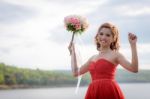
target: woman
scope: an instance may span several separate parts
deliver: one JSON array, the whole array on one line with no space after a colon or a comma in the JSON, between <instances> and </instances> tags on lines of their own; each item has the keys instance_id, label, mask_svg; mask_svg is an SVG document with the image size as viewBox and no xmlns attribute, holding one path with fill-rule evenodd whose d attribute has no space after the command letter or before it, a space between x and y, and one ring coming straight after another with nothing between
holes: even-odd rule
<instances>
[{"instance_id":1,"label":"woman","mask_svg":"<svg viewBox=\"0 0 150 99\"><path fill-rule=\"evenodd\" d=\"M118 39L119 41L119 36L118 29L113 24L109 23L103 23L98 30L98 32L95 37L96 44L98 52L98 54L94 55L79 69L78 68L76 58L75 47L72 41L69 46L69 48L68 46L71 55L72 65L74 67L73 70L73 74L75 77L85 73L89 71L91 75L92 81L89 86L86 94L85 99L125 99L124 95L121 90L118 84L115 80L115 73L116 69L119 64L124 68L131 72L137 73L138 71L138 60L136 44L137 40L137 36L135 34L131 33L128 34L128 39L131 47L132 57L131 62L130 62L127 60L125 58L118 50L119 50L119 44Z\"/></svg>"}]
</instances>

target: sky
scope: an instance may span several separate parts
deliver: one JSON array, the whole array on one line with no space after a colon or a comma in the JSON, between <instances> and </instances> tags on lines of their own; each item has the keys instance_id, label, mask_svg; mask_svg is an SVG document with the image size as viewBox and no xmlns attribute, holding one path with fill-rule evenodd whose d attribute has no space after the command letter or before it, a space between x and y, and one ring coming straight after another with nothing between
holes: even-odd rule
<instances>
[{"instance_id":1,"label":"sky","mask_svg":"<svg viewBox=\"0 0 150 99\"><path fill-rule=\"evenodd\" d=\"M94 42L94 38L99 27L102 23L107 22L111 22L115 24L119 28L120 34L120 44L121 46L120 51L130 62L131 56L131 51L127 36L129 31L135 33L138 37L138 45L137 43L139 62L139 69L150 69L150 49L150 35L149 31L150 21L149 19L150 15L150 0L142 0L142 3L138 0L102 0L93 1L93 0L39 0L1 0L0 3L0 63L4 63L8 65L11 65L23 68L30 68L35 69L37 68L47 70L59 70L61 69L70 70L70 57L68 47L72 34L64 29L64 17L70 15L75 15L73 14L84 16L86 17L89 23L89 28L82 35L78 35L75 37L76 47L78 51L78 55L80 59L81 64L85 62L89 58L93 55L98 53Z\"/></svg>"}]
</instances>

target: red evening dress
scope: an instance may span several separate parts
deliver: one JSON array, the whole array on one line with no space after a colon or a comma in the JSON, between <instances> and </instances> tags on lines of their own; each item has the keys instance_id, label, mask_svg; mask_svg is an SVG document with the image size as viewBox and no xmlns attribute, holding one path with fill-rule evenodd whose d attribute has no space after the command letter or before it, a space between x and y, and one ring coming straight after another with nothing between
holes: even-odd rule
<instances>
[{"instance_id":1,"label":"red evening dress","mask_svg":"<svg viewBox=\"0 0 150 99\"><path fill-rule=\"evenodd\" d=\"M100 59L99 59L95 62L91 62L89 66L89 70L91 75L92 81L89 86L86 94L85 99L125 99L125 98L118 84L115 80L115 73L117 65L115 65L111 62L106 59L102 58Z\"/></svg>"}]
</instances>

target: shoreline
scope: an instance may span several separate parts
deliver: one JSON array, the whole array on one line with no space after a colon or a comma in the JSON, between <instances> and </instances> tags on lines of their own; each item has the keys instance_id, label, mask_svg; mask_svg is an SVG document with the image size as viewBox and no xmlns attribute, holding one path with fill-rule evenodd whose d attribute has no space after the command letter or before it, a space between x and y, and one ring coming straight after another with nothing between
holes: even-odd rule
<instances>
[{"instance_id":1,"label":"shoreline","mask_svg":"<svg viewBox=\"0 0 150 99\"><path fill-rule=\"evenodd\" d=\"M46 85L48 86L33 85L32 86L30 85L0 85L0 90L5 90L18 89L29 89L33 88L31 89L42 88L54 88L67 87L76 87L76 84L71 84L73 85L60 85L52 86L48 85L50 86ZM150 83L150 82L118 82L118 84L134 84L132 83L137 84L143 84L144 83L145 84ZM84 87L89 85L88 84L86 85L80 85L80 87Z\"/></svg>"}]
</instances>

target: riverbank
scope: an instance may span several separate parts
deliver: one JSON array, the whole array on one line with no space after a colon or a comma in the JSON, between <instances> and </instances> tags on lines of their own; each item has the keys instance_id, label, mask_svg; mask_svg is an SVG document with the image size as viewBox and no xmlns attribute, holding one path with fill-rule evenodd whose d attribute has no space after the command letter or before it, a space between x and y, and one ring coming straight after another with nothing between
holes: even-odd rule
<instances>
[{"instance_id":1,"label":"riverbank","mask_svg":"<svg viewBox=\"0 0 150 99\"><path fill-rule=\"evenodd\" d=\"M63 85L49 86L40 86L36 85L32 86L26 85L0 85L0 90L4 90L13 89L29 89L34 88L32 89L36 88L34 89L38 88L36 89L41 88L57 88L70 87L76 87L75 83L74 85ZM81 87L87 86L89 85L83 85L81 86L80 84Z\"/></svg>"},{"instance_id":2,"label":"riverbank","mask_svg":"<svg viewBox=\"0 0 150 99\"><path fill-rule=\"evenodd\" d=\"M31 86L27 85L0 85L0 90L9 89L20 89L29 88L33 88Z\"/></svg>"},{"instance_id":3,"label":"riverbank","mask_svg":"<svg viewBox=\"0 0 150 99\"><path fill-rule=\"evenodd\" d=\"M36 88L34 89L39 88L57 88L70 87L76 87L76 84L66 85L68 84L64 85L63 84L59 85L51 86L50 85L44 86L34 85L30 86L32 85L0 85L0 90L4 90L13 89L27 89ZM117 82L120 84L149 84L150 82ZM82 87L88 86L88 84L84 85L79 85Z\"/></svg>"}]
</instances>

